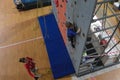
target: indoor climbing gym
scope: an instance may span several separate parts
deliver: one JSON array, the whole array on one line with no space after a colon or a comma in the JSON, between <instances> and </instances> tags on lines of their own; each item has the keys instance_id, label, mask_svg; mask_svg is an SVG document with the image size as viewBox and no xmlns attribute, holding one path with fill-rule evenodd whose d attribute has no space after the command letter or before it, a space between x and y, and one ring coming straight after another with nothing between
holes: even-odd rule
<instances>
[{"instance_id":1,"label":"indoor climbing gym","mask_svg":"<svg viewBox=\"0 0 120 80\"><path fill-rule=\"evenodd\" d=\"M0 80L120 80L120 22L120 0L1 0L0 3Z\"/></svg>"}]
</instances>

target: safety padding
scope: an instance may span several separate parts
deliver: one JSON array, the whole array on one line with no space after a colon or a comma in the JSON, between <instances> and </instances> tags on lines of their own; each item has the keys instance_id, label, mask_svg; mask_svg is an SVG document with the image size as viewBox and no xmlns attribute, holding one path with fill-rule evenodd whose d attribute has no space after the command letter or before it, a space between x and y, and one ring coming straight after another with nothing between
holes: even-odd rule
<instances>
[{"instance_id":1,"label":"safety padding","mask_svg":"<svg viewBox=\"0 0 120 80\"><path fill-rule=\"evenodd\" d=\"M38 18L40 24L44 39L46 45L47 51L49 58L52 71L53 75L55 79L71 74L75 73L72 63L70 58L66 47L60 32L58 27L57 23L53 14L48 14L50 15L43 16Z\"/></svg>"}]
</instances>

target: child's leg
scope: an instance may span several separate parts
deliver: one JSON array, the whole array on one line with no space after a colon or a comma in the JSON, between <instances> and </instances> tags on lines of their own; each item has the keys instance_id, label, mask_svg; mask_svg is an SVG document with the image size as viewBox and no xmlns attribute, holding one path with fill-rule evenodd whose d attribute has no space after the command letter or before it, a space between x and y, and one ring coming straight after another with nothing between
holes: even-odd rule
<instances>
[{"instance_id":1,"label":"child's leg","mask_svg":"<svg viewBox=\"0 0 120 80\"><path fill-rule=\"evenodd\" d=\"M71 37L71 45L74 49L75 47L74 37Z\"/></svg>"},{"instance_id":2,"label":"child's leg","mask_svg":"<svg viewBox=\"0 0 120 80\"><path fill-rule=\"evenodd\" d=\"M75 47L75 45L74 40L75 42L74 37L68 37L68 39L71 43L71 45L74 49Z\"/></svg>"}]
</instances>

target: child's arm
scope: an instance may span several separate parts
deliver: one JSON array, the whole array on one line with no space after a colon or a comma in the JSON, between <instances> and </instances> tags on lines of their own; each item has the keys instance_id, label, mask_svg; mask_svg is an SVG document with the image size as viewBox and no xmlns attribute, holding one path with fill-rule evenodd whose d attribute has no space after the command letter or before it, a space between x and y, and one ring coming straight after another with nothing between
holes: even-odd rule
<instances>
[{"instance_id":1,"label":"child's arm","mask_svg":"<svg viewBox=\"0 0 120 80\"><path fill-rule=\"evenodd\" d=\"M70 29L70 33L75 36L76 36L77 33L75 31L71 30Z\"/></svg>"},{"instance_id":2,"label":"child's arm","mask_svg":"<svg viewBox=\"0 0 120 80\"><path fill-rule=\"evenodd\" d=\"M69 36L74 35L72 36L76 36L76 32L73 30L68 28L67 31L67 35Z\"/></svg>"}]
</instances>

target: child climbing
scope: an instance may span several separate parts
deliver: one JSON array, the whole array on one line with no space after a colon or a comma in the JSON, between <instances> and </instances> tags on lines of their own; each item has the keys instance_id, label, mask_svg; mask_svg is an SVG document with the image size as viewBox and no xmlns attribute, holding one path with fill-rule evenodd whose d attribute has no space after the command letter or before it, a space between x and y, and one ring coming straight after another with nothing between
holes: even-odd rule
<instances>
[{"instance_id":1,"label":"child climbing","mask_svg":"<svg viewBox=\"0 0 120 80\"><path fill-rule=\"evenodd\" d=\"M22 57L24 58L20 58L19 61L20 62L25 63L25 67L27 70L30 76L34 78L35 80L39 80L37 79L41 76L40 75L39 76L37 72L38 70L35 66L35 64L32 58L28 57Z\"/></svg>"},{"instance_id":2,"label":"child climbing","mask_svg":"<svg viewBox=\"0 0 120 80\"><path fill-rule=\"evenodd\" d=\"M80 34L80 28L77 29L77 31L75 25L71 24L73 23L67 22L66 21L67 33L68 39L71 43L71 45L74 49L75 48L75 44L76 40L75 42L75 37L79 32Z\"/></svg>"}]
</instances>

